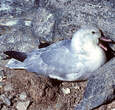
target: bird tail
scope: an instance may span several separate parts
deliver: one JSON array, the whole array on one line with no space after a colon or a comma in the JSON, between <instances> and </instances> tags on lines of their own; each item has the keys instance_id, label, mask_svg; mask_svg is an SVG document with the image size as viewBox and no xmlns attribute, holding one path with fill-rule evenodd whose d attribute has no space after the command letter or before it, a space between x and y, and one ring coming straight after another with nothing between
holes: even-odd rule
<instances>
[{"instance_id":1,"label":"bird tail","mask_svg":"<svg viewBox=\"0 0 115 110\"><path fill-rule=\"evenodd\" d=\"M26 67L24 63L15 59L12 58L5 66L11 69L26 69Z\"/></svg>"},{"instance_id":2,"label":"bird tail","mask_svg":"<svg viewBox=\"0 0 115 110\"><path fill-rule=\"evenodd\" d=\"M6 51L3 53L9 56L9 58L12 58L5 66L12 69L26 69L25 64L23 62L27 57L26 53L22 52L10 51Z\"/></svg>"},{"instance_id":3,"label":"bird tail","mask_svg":"<svg viewBox=\"0 0 115 110\"><path fill-rule=\"evenodd\" d=\"M12 51L5 51L4 54L8 55L9 58L13 58L22 62L27 58L27 57L26 53L22 52Z\"/></svg>"}]
</instances>

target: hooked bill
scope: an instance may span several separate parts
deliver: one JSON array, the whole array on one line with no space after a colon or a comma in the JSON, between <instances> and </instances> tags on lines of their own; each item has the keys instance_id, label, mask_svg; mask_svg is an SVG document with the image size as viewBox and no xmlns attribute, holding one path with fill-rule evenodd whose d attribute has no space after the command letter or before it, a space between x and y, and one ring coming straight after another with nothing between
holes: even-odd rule
<instances>
[{"instance_id":1,"label":"hooked bill","mask_svg":"<svg viewBox=\"0 0 115 110\"><path fill-rule=\"evenodd\" d=\"M101 41L106 42L110 42L108 43L114 42L110 39L105 37L101 37L100 40ZM99 46L106 51L108 50L107 47L105 47L100 41Z\"/></svg>"}]
</instances>

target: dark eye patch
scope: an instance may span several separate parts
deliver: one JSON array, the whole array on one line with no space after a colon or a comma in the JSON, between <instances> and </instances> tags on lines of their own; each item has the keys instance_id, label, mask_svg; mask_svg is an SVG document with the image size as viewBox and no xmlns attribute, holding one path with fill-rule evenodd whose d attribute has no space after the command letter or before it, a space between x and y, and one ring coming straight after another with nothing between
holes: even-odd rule
<instances>
[{"instance_id":1,"label":"dark eye patch","mask_svg":"<svg viewBox=\"0 0 115 110\"><path fill-rule=\"evenodd\" d=\"M92 31L92 34L95 34L95 31Z\"/></svg>"}]
</instances>

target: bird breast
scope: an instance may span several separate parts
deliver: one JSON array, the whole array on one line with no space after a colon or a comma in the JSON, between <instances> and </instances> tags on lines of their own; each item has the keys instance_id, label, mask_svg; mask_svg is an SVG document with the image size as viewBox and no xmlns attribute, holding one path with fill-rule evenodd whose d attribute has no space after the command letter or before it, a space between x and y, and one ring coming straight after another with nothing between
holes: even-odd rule
<instances>
[{"instance_id":1,"label":"bird breast","mask_svg":"<svg viewBox=\"0 0 115 110\"><path fill-rule=\"evenodd\" d=\"M104 50L103 52L103 48L102 50L99 46L96 46L95 49L92 50L94 51L88 52L87 62L86 62L89 68L92 72L99 68L101 66L106 62L106 56Z\"/></svg>"}]
</instances>

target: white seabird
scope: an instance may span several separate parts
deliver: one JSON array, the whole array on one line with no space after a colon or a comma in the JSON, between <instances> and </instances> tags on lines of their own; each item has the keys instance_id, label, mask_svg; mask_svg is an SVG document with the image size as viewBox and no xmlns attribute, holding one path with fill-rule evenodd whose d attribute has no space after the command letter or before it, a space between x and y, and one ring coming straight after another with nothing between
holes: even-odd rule
<instances>
[{"instance_id":1,"label":"white seabird","mask_svg":"<svg viewBox=\"0 0 115 110\"><path fill-rule=\"evenodd\" d=\"M96 70L103 65L106 61L106 56L104 50L105 49L106 49L99 41L100 39L109 42L110 40L103 39L101 36L101 32L100 31L97 27L89 26L84 26L76 32L75 33L72 38L72 40L63 40L53 44L45 48L38 49L28 53L25 53L13 52L20 56L22 53L22 56L25 56L24 61L22 62L15 59L11 59L6 66L7 67L13 69L25 69L30 72L34 72L38 74L44 75L48 77L60 80L66 81L85 80L95 73L94 71Z\"/></svg>"}]
</instances>

